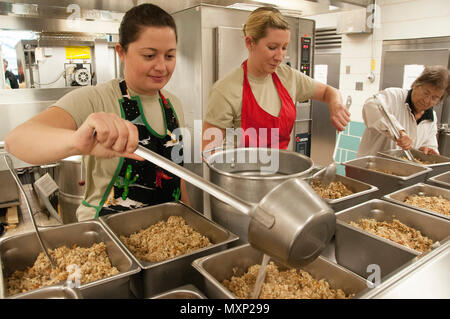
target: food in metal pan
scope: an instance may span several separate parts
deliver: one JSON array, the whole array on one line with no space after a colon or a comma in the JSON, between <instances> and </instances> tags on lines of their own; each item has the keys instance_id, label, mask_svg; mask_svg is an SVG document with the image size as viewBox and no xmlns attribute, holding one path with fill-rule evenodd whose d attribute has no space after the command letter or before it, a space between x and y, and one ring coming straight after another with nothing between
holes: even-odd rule
<instances>
[{"instance_id":1,"label":"food in metal pan","mask_svg":"<svg viewBox=\"0 0 450 319\"><path fill-rule=\"evenodd\" d=\"M385 169L381 169L373 167L372 168L368 168L371 170L384 173L397 176L403 176L403 175L396 173L395 173L392 171Z\"/></svg>"},{"instance_id":2,"label":"food in metal pan","mask_svg":"<svg viewBox=\"0 0 450 319\"><path fill-rule=\"evenodd\" d=\"M322 198L331 199L339 199L339 198L353 194L353 192L346 187L342 182L338 181L334 181L332 182L326 187L323 186L321 181L317 179L313 179L311 183L311 185L315 192L319 194Z\"/></svg>"},{"instance_id":3,"label":"food in metal pan","mask_svg":"<svg viewBox=\"0 0 450 319\"><path fill-rule=\"evenodd\" d=\"M437 162L431 161L423 160L416 157L414 157L414 162L425 165L429 165L434 164ZM405 156L401 156L403 157L399 157L404 160L408 160L409 162L409 159Z\"/></svg>"},{"instance_id":4,"label":"food in metal pan","mask_svg":"<svg viewBox=\"0 0 450 319\"><path fill-rule=\"evenodd\" d=\"M420 252L425 252L431 249L433 242L430 238L422 235L420 231L410 227L402 223L398 220L394 219L390 222L383 221L379 222L374 219L361 219L357 222L350 221L350 225L354 226L397 243L403 245Z\"/></svg>"},{"instance_id":5,"label":"food in metal pan","mask_svg":"<svg viewBox=\"0 0 450 319\"><path fill-rule=\"evenodd\" d=\"M45 254L42 251L38 256L32 267L27 267L24 271L16 270L7 280L8 294L11 295L22 293L42 287L52 285L62 281L66 281L70 277L76 280L77 275L81 275L80 283L84 284L115 275L120 272L117 268L112 266L107 254L105 244L101 242L94 244L89 248L80 247L75 244L70 248L64 246L54 249L49 249L48 251L52 259L55 263L55 268L52 269L50 262Z\"/></svg>"},{"instance_id":6,"label":"food in metal pan","mask_svg":"<svg viewBox=\"0 0 450 319\"><path fill-rule=\"evenodd\" d=\"M261 299L343 299L352 297L355 295L346 295L344 291L340 289L332 289L327 281L323 279L319 280L314 279L309 273L303 270L291 268L284 271L280 271L277 265L270 261L267 267L265 280L262 287L259 297ZM225 280L221 283L235 295L239 298L250 298L253 291L257 276L261 265L256 264L249 267L247 272L240 276L237 275L238 269L233 267L233 275L230 280Z\"/></svg>"},{"instance_id":7,"label":"food in metal pan","mask_svg":"<svg viewBox=\"0 0 450 319\"><path fill-rule=\"evenodd\" d=\"M403 201L407 204L418 207L426 209L445 215L450 215L450 201L442 197L442 195L436 196L430 196L410 195Z\"/></svg>"},{"instance_id":8,"label":"food in metal pan","mask_svg":"<svg viewBox=\"0 0 450 319\"><path fill-rule=\"evenodd\" d=\"M194 230L191 226L187 225L183 217L179 216L171 216L165 221L161 221L147 228L143 229L128 236L121 235L120 239L133 254L138 258L145 261L154 262L162 261L200 249L212 245L209 239L205 236Z\"/></svg>"}]
</instances>

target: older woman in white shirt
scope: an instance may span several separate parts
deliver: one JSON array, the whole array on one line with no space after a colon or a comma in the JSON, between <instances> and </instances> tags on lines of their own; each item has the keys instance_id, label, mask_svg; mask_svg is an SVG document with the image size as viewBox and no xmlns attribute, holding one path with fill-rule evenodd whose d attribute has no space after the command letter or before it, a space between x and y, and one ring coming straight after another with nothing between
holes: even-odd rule
<instances>
[{"instance_id":1,"label":"older woman in white shirt","mask_svg":"<svg viewBox=\"0 0 450 319\"><path fill-rule=\"evenodd\" d=\"M400 133L400 137L396 141L379 109L379 101L374 97L369 98L365 103L363 109L363 118L367 127L364 133L358 150L357 157L375 155L380 151L390 149L400 148L407 150L412 148L420 150L426 154L438 154L437 129L437 118L433 107L442 100L443 96L449 92L449 73L446 67L440 66L430 66L425 68L421 75L415 80L410 90L399 88L388 88L378 93L378 99L382 100L388 114L394 125Z\"/></svg>"}]
</instances>

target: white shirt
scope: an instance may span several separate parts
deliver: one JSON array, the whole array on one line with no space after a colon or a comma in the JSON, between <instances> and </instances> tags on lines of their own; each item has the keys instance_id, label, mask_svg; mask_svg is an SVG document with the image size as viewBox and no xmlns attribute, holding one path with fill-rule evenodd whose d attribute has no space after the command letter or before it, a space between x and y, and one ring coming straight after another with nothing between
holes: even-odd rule
<instances>
[{"instance_id":1,"label":"white shirt","mask_svg":"<svg viewBox=\"0 0 450 319\"><path fill-rule=\"evenodd\" d=\"M405 130L407 134L412 140L414 150L424 146L432 148L438 153L437 132L437 119L436 114L433 110L434 121L428 120L422 120L418 125L409 105L405 102L408 94L408 90L399 88L388 88L378 93L378 98L383 100L387 112L398 131ZM378 107L378 102L374 97L370 97L364 104L362 113L364 121L367 127L364 133L358 150L357 157L372 155L377 155L378 151L393 149L401 149L397 145L387 123Z\"/></svg>"}]
</instances>

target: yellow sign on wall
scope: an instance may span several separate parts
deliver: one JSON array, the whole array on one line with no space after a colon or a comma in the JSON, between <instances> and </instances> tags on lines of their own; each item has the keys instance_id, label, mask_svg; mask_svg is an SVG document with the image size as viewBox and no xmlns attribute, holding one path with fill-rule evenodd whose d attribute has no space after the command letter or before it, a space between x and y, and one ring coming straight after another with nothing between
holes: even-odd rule
<instances>
[{"instance_id":1,"label":"yellow sign on wall","mask_svg":"<svg viewBox=\"0 0 450 319\"><path fill-rule=\"evenodd\" d=\"M66 59L70 60L77 59L90 59L90 47L86 46L67 46L69 47L65 47L65 51Z\"/></svg>"}]
</instances>

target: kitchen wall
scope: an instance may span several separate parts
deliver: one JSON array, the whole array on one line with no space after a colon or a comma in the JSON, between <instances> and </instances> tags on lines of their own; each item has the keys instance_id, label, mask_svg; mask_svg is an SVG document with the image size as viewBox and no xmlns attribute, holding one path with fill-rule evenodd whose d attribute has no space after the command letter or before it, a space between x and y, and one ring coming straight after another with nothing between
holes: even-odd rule
<instances>
[{"instance_id":1,"label":"kitchen wall","mask_svg":"<svg viewBox=\"0 0 450 319\"><path fill-rule=\"evenodd\" d=\"M354 159L362 134L365 128L362 117L362 107L365 100L380 89L380 71L383 40L405 39L431 37L450 36L450 1L446 0L377 0L376 4L379 8L379 25L375 27L372 34L356 34L342 35L340 82L340 89L344 98L348 95L352 95L351 120L350 126L343 134L336 157L337 161L344 161ZM316 21L316 28L336 27L340 17L340 12L305 17ZM374 80L372 83L367 77L372 68L372 57L374 61ZM355 90L356 82L362 82L362 90ZM339 167L339 173L343 175L343 167ZM346 72L349 66L350 72Z\"/></svg>"}]
</instances>

